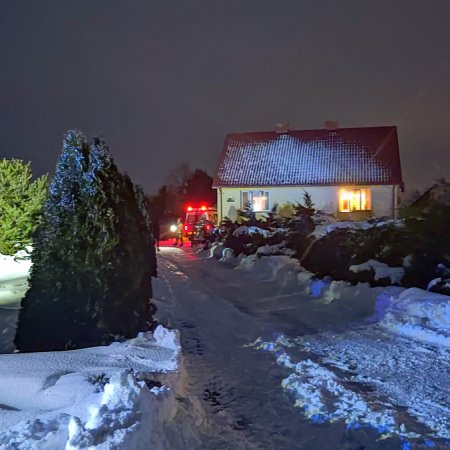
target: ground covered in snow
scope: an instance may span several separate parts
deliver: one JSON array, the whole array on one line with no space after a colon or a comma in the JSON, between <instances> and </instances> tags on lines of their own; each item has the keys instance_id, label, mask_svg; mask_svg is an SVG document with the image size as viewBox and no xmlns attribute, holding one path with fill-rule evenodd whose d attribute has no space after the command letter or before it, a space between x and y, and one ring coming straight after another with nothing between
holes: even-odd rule
<instances>
[{"instance_id":1,"label":"ground covered in snow","mask_svg":"<svg viewBox=\"0 0 450 450\"><path fill-rule=\"evenodd\" d=\"M31 265L30 254L26 251L21 251L12 256L0 254L0 308L18 308L21 300L28 288L28 278Z\"/></svg>"},{"instance_id":2,"label":"ground covered in snow","mask_svg":"<svg viewBox=\"0 0 450 450\"><path fill-rule=\"evenodd\" d=\"M190 248L162 248L158 257L160 277L155 284L155 299L164 324L181 330L185 366L184 381L175 402L173 389L180 383L177 371L180 354L178 334L161 327L153 334L143 334L130 341L76 351L35 354L0 355L0 449L107 448L235 449L272 448L418 449L450 447L449 379L450 375L450 297L414 288L388 287L373 288L364 283L353 286L347 282L316 278L287 255L273 255L270 246L262 247L255 256L234 258L228 249L215 246L208 252L197 252Z\"/></svg>"},{"instance_id":3,"label":"ground covered in snow","mask_svg":"<svg viewBox=\"0 0 450 450\"><path fill-rule=\"evenodd\" d=\"M167 420L174 414L175 402L172 387L176 384L180 350L178 334L160 326L152 333L141 333L134 339L105 346L71 351L21 354L0 354L0 449L47 449L116 448L147 449L162 439L159 433L162 421Z\"/></svg>"},{"instance_id":4,"label":"ground covered in snow","mask_svg":"<svg viewBox=\"0 0 450 450\"><path fill-rule=\"evenodd\" d=\"M339 311L351 291L359 291L359 302L372 303L372 312L363 320L353 322L338 330L320 330L320 320L316 320L314 333L297 336L274 332L273 339L258 338L248 347L272 353L277 364L287 372L281 386L291 397L295 405L315 424L344 420L349 428L369 427L380 432L380 438L396 436L404 440L404 449L417 445L442 448L450 447L450 390L448 381L450 377L450 297L414 288L405 290L401 288L371 288L366 285L351 286L347 283L318 280L298 268L295 282L291 281L296 267L285 257L258 258L253 256L237 261L235 270L262 273L282 284L289 280L316 302L328 306L328 314ZM304 303L305 317L311 308L311 303Z\"/></svg>"}]
</instances>

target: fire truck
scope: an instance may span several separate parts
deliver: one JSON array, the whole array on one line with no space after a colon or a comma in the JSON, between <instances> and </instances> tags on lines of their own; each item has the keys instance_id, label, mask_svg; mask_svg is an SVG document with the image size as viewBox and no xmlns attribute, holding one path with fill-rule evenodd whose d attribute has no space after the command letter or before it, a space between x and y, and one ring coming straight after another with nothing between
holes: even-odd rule
<instances>
[{"instance_id":1,"label":"fire truck","mask_svg":"<svg viewBox=\"0 0 450 450\"><path fill-rule=\"evenodd\" d=\"M199 206L188 205L185 209L185 216L183 224L183 233L184 237L190 240L192 245L197 241L201 240L203 236L212 233L218 221L218 214L216 208L208 206L204 203Z\"/></svg>"}]
</instances>

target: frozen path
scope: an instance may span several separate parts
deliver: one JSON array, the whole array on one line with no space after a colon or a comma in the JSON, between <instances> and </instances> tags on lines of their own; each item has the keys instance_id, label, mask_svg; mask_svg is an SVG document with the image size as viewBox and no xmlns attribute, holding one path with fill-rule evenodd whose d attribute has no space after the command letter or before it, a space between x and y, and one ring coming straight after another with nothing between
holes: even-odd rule
<instances>
[{"instance_id":1,"label":"frozen path","mask_svg":"<svg viewBox=\"0 0 450 450\"><path fill-rule=\"evenodd\" d=\"M286 370L275 363L271 353L255 351L245 346L257 338L273 340L275 331L297 336L313 332L314 314L321 314L320 310L310 312L303 317L299 294L294 294L288 286L281 288L273 282L225 267L214 259L198 257L189 249L163 248L158 257L159 276L154 285L159 320L165 325L180 329L184 358L184 381L185 391L179 394L180 409L178 415L167 430L167 448L176 449L356 449L397 449L403 447L397 438L378 440L379 434L369 429L347 429L343 421L321 424L312 424L293 403L293 399L281 388L281 382L287 375ZM323 311L325 325L328 319Z\"/></svg>"}]
</instances>

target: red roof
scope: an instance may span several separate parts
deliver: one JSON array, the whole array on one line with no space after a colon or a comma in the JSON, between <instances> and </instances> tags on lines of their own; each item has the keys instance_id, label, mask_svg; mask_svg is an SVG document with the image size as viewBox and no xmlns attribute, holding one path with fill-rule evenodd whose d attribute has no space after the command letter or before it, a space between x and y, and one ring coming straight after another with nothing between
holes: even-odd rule
<instances>
[{"instance_id":1,"label":"red roof","mask_svg":"<svg viewBox=\"0 0 450 450\"><path fill-rule=\"evenodd\" d=\"M289 131L285 133L267 132L232 133L226 137L222 153L214 179L214 187L267 186L347 185L403 185L402 179L396 126L382 127L307 130Z\"/></svg>"}]
</instances>

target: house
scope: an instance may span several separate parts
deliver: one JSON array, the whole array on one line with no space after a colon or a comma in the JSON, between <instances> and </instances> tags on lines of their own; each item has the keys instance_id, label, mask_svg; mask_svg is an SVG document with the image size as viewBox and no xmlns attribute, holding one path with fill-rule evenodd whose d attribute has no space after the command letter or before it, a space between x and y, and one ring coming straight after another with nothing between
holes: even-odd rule
<instances>
[{"instance_id":1,"label":"house","mask_svg":"<svg viewBox=\"0 0 450 450\"><path fill-rule=\"evenodd\" d=\"M316 209L335 214L340 220L361 220L373 217L396 217L398 190L403 189L397 132L395 126L358 128L336 128L292 131L282 127L276 131L237 133L227 134L212 187L217 188L219 220L225 217L236 220L238 211L250 204L256 213L270 212L275 204L280 208L287 204L294 204L302 201L305 192L309 192Z\"/></svg>"}]
</instances>

